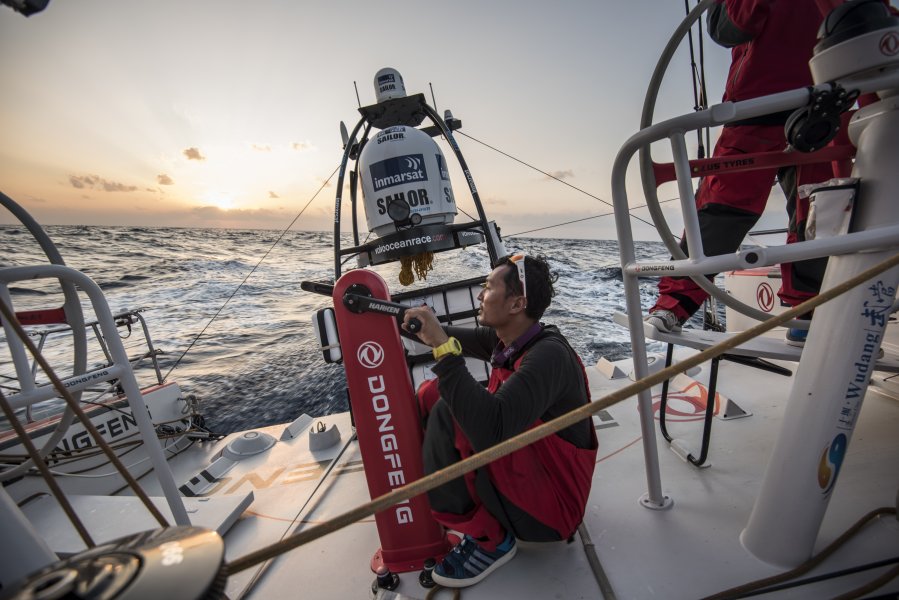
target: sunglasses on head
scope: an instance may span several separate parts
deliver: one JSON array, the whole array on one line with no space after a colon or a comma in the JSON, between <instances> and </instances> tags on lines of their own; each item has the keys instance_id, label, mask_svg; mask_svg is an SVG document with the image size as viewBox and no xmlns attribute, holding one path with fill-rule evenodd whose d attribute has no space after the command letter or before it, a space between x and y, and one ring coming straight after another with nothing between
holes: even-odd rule
<instances>
[{"instance_id":1,"label":"sunglasses on head","mask_svg":"<svg viewBox=\"0 0 899 600\"><path fill-rule=\"evenodd\" d=\"M525 254L517 254L510 257L509 259L517 268L518 277L520 281L522 289L522 294L525 298L527 297L526 288L526 277L525 258Z\"/></svg>"}]
</instances>

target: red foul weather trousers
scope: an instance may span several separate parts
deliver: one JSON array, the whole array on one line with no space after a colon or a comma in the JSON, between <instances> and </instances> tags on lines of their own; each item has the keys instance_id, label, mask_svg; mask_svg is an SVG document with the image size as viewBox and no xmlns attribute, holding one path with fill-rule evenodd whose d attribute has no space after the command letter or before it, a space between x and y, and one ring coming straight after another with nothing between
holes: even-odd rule
<instances>
[{"instance_id":1,"label":"red foul weather trousers","mask_svg":"<svg viewBox=\"0 0 899 600\"><path fill-rule=\"evenodd\" d=\"M807 199L799 199L797 186L825 181L833 176L830 162L802 166L764 169L721 175L710 175L702 180L696 198L703 249L707 256L733 253L739 249L745 236L757 222L765 208L775 177L779 179L787 201L787 209L790 221L787 244L803 240L809 204ZM783 125L742 125L723 128L714 150L714 157L736 156L741 154L784 150L786 144ZM778 294L784 303L794 306L818 293L826 264L826 257L781 265L782 287ZM658 285L659 297L651 310L662 309L673 311L680 320L685 320L698 310L709 295L687 277L662 277ZM687 252L685 237L681 242L682 251Z\"/></svg>"}]
</instances>

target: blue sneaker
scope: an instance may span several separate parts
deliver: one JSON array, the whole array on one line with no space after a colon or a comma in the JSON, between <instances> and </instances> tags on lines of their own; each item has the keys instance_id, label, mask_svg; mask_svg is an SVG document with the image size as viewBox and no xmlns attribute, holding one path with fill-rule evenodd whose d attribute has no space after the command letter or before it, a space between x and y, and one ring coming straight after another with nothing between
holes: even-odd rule
<instances>
[{"instance_id":1,"label":"blue sneaker","mask_svg":"<svg viewBox=\"0 0 899 600\"><path fill-rule=\"evenodd\" d=\"M473 585L481 581L491 573L514 557L517 551L516 539L509 532L493 553L481 547L473 537L465 535L461 542L437 565L432 574L433 580L441 586L453 588L460 588Z\"/></svg>"},{"instance_id":2,"label":"blue sneaker","mask_svg":"<svg viewBox=\"0 0 899 600\"><path fill-rule=\"evenodd\" d=\"M677 333L682 331L683 322L671 311L662 309L658 309L650 312L644 319L645 322L653 326L659 331L667 333Z\"/></svg>"},{"instance_id":3,"label":"blue sneaker","mask_svg":"<svg viewBox=\"0 0 899 600\"><path fill-rule=\"evenodd\" d=\"M808 333L807 329L791 328L787 331L786 338L786 344L797 347L804 347L804 346Z\"/></svg>"}]
</instances>

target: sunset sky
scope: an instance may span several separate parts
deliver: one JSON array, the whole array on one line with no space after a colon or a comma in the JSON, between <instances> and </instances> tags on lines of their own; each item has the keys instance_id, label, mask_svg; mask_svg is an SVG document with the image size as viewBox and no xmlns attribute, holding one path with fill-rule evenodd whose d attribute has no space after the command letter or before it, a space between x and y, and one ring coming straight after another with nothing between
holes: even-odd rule
<instances>
[{"instance_id":1,"label":"sunset sky","mask_svg":"<svg viewBox=\"0 0 899 600\"><path fill-rule=\"evenodd\" d=\"M439 112L450 107L467 134L610 203L611 164L621 144L637 130L646 85L663 46L686 12L681 0L569 1L551 3L520 0L433 2L391 1L295 2L212 0L53 0L45 11L28 18L0 6L0 188L45 224L241 227L285 229L335 170L342 154L339 121L351 128L358 119L355 80L362 105L374 103L373 77L381 66L399 69L410 93L434 91ZM461 135L457 136L490 217L502 223L506 234L611 212L609 207ZM693 100L688 51L685 46L672 66L661 94L660 118L692 111ZM331 229L336 177L296 222L294 230ZM729 54L705 38L706 70L711 101L719 101ZM615 236L611 216L532 235L607 239ZM455 170L453 184L460 207L473 212L465 183ZM637 236L653 240L653 230L639 225ZM0 224L13 222L4 212Z\"/></svg>"}]
</instances>

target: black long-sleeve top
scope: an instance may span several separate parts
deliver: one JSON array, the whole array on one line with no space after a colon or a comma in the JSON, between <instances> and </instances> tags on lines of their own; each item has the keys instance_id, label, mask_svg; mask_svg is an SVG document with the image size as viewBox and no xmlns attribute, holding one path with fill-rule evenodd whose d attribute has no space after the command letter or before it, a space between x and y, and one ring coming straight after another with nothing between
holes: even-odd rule
<instances>
[{"instance_id":1,"label":"black long-sleeve top","mask_svg":"<svg viewBox=\"0 0 899 600\"><path fill-rule=\"evenodd\" d=\"M542 333L532 340L508 362L514 364L522 352L526 353L517 370L492 394L472 377L461 356L445 356L432 369L439 379L438 388L441 396L448 404L455 419L477 452L523 432L538 419L546 421L586 404L588 397L583 372L574 352L556 327L547 325ZM447 326L445 332L459 340L465 354L488 362L499 341L494 329L486 327L466 328ZM560 437L580 448L589 448L592 440L590 433L591 419L586 419L559 432Z\"/></svg>"}]
</instances>

